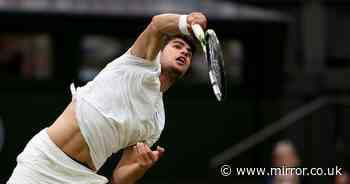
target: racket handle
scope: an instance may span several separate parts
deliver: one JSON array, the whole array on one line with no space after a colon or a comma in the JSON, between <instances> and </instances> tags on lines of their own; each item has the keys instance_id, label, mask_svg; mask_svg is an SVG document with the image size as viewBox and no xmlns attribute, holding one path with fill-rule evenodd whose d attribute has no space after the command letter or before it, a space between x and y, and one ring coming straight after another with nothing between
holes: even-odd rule
<instances>
[{"instance_id":1,"label":"racket handle","mask_svg":"<svg viewBox=\"0 0 350 184\"><path fill-rule=\"evenodd\" d=\"M205 34L202 28L199 24L193 24L192 26L192 30L196 38L201 42L203 42L205 39Z\"/></svg>"}]
</instances>

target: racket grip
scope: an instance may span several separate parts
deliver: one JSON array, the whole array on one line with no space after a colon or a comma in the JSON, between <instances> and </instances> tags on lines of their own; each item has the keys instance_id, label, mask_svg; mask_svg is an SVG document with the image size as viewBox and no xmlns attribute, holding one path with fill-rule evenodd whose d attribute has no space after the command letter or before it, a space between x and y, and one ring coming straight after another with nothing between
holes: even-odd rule
<instances>
[{"instance_id":1,"label":"racket grip","mask_svg":"<svg viewBox=\"0 0 350 184\"><path fill-rule=\"evenodd\" d=\"M195 36L198 40L202 42L203 41L205 40L205 34L202 28L199 24L193 24L192 26L192 30Z\"/></svg>"}]
</instances>

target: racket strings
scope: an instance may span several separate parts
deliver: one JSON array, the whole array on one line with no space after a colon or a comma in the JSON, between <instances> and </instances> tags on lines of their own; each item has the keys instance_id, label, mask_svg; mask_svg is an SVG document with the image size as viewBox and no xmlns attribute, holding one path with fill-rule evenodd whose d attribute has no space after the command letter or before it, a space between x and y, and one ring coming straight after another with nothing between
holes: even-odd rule
<instances>
[{"instance_id":1,"label":"racket strings","mask_svg":"<svg viewBox=\"0 0 350 184\"><path fill-rule=\"evenodd\" d=\"M213 29L208 29L205 33L199 25L196 24L191 27L195 36L202 46L203 52L208 63L210 81L215 95L218 100L218 101L222 101L225 97L226 92L226 88L225 75L223 63L224 63L223 56L219 41Z\"/></svg>"},{"instance_id":2,"label":"racket strings","mask_svg":"<svg viewBox=\"0 0 350 184\"><path fill-rule=\"evenodd\" d=\"M222 81L223 81L222 77L223 65L223 58L221 49L220 44L214 32L208 32L207 42L209 47L208 50L209 59L210 63L210 68L212 77L211 82L212 80L212 85L218 85L216 86L220 89L214 89L214 91L218 91L217 90L221 93L223 86ZM217 88L215 87L213 86L213 88Z\"/></svg>"}]
</instances>

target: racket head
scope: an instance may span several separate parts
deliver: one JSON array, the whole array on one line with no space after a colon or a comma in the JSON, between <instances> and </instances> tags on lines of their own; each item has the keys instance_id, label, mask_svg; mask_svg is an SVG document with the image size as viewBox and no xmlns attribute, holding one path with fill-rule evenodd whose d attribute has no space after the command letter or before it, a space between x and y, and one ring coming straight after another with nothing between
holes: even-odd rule
<instances>
[{"instance_id":1,"label":"racket head","mask_svg":"<svg viewBox=\"0 0 350 184\"><path fill-rule=\"evenodd\" d=\"M213 89L215 95L218 101L224 101L226 97L226 90L227 88L226 84L226 80L224 68L224 60L222 51L220 43L214 30L210 29L208 29L206 33L206 38L205 36L206 44L206 57L208 65L209 73L209 79Z\"/></svg>"}]
</instances>

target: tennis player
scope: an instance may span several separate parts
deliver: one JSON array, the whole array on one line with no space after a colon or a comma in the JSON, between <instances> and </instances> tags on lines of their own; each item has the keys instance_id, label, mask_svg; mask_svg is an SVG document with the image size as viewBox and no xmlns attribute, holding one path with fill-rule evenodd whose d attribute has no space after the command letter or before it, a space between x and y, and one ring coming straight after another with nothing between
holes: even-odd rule
<instances>
[{"instance_id":1,"label":"tennis player","mask_svg":"<svg viewBox=\"0 0 350 184\"><path fill-rule=\"evenodd\" d=\"M168 14L162 14L153 17L150 23L127 52L107 65L95 78L84 86L76 88L71 84L72 101L54 123L49 127L42 130L30 140L23 151L17 158L17 164L7 184L67 183L80 184L94 183L98 184L109 182L106 178L96 173L112 154L124 149L122 157L113 173L111 183L135 183L162 156L165 150L159 146L153 152L150 148L159 138L164 127L165 117L162 96L174 82L185 74L191 63L194 46L191 36L191 25L198 24L205 29L207 22L206 17L201 13L195 12L188 15Z\"/></svg>"}]
</instances>

